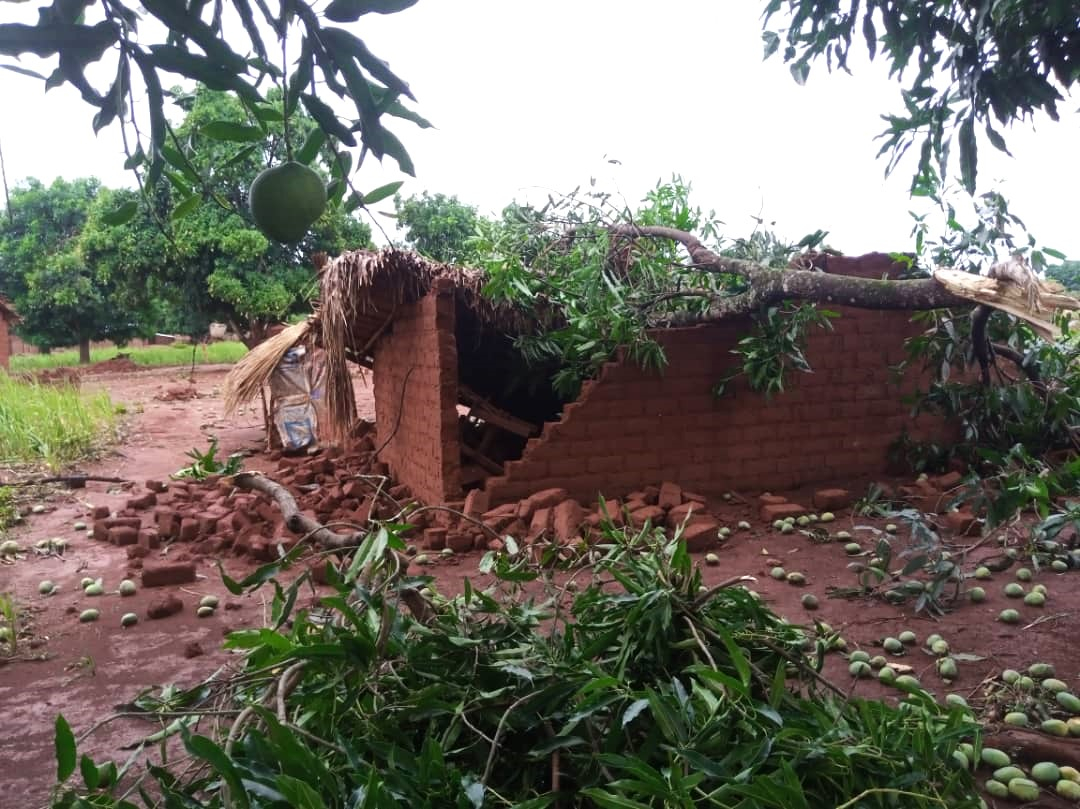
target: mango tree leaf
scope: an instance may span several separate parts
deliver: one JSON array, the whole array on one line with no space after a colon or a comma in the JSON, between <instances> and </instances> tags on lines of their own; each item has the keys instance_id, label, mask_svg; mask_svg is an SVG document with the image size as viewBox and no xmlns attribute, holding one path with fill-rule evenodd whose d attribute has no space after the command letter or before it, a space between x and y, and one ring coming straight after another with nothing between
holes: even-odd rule
<instances>
[{"instance_id":1,"label":"mango tree leaf","mask_svg":"<svg viewBox=\"0 0 1080 809\"><path fill-rule=\"evenodd\" d=\"M347 146L356 146L357 142L351 131L339 120L333 110L324 102L313 95L303 93L300 98L309 113L315 120L326 134L334 137Z\"/></svg>"},{"instance_id":2,"label":"mango tree leaf","mask_svg":"<svg viewBox=\"0 0 1080 809\"><path fill-rule=\"evenodd\" d=\"M249 126L226 120L210 121L199 128L203 135L215 140L241 142L261 142L266 138L263 132L259 127Z\"/></svg>"},{"instance_id":3,"label":"mango tree leaf","mask_svg":"<svg viewBox=\"0 0 1080 809\"><path fill-rule=\"evenodd\" d=\"M112 211L103 215L102 220L103 223L110 226L116 226L125 224L133 219L138 210L138 204L134 201L129 201Z\"/></svg>"},{"instance_id":4,"label":"mango tree leaf","mask_svg":"<svg viewBox=\"0 0 1080 809\"><path fill-rule=\"evenodd\" d=\"M45 76L32 70L31 70L14 65L4 64L0 64L0 67L20 74L45 81Z\"/></svg>"},{"instance_id":5,"label":"mango tree leaf","mask_svg":"<svg viewBox=\"0 0 1080 809\"><path fill-rule=\"evenodd\" d=\"M325 16L333 22L355 22L362 15L368 13L390 14L400 11L415 5L418 0L332 0L325 10Z\"/></svg>"},{"instance_id":6,"label":"mango tree leaf","mask_svg":"<svg viewBox=\"0 0 1080 809\"><path fill-rule=\"evenodd\" d=\"M237 805L246 808L250 806L247 795L239 774L228 755L216 744L210 739L204 736L195 735L185 739L185 746L192 754L208 763L214 771L218 773L229 786L232 801Z\"/></svg>"},{"instance_id":7,"label":"mango tree leaf","mask_svg":"<svg viewBox=\"0 0 1080 809\"><path fill-rule=\"evenodd\" d=\"M960 151L960 162L962 183L969 194L974 194L976 186L977 147L974 130L975 117L973 112L961 124L958 132Z\"/></svg>"},{"instance_id":8,"label":"mango tree leaf","mask_svg":"<svg viewBox=\"0 0 1080 809\"><path fill-rule=\"evenodd\" d=\"M202 202L202 198L201 194L196 193L189 196L176 205L171 214L171 219L175 221L188 216L196 210Z\"/></svg>"},{"instance_id":9,"label":"mango tree leaf","mask_svg":"<svg viewBox=\"0 0 1080 809\"><path fill-rule=\"evenodd\" d=\"M317 157L320 150L326 142L326 133L320 128L315 128L308 135L300 149L294 153L293 159L298 162L308 165Z\"/></svg>"},{"instance_id":10,"label":"mango tree leaf","mask_svg":"<svg viewBox=\"0 0 1080 809\"><path fill-rule=\"evenodd\" d=\"M374 204L383 200L395 194L403 185L404 181L396 181L379 187L363 195L363 204L368 205Z\"/></svg>"},{"instance_id":11,"label":"mango tree leaf","mask_svg":"<svg viewBox=\"0 0 1080 809\"><path fill-rule=\"evenodd\" d=\"M67 780L76 769L76 744L74 735L69 725L62 715L58 715L55 722L55 748L57 763L57 781L61 783Z\"/></svg>"}]
</instances>

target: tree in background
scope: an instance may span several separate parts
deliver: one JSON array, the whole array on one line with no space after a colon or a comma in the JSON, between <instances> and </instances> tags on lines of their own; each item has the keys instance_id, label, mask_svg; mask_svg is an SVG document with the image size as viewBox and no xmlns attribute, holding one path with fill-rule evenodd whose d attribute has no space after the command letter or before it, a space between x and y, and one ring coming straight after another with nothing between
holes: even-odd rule
<instances>
[{"instance_id":1,"label":"tree in background","mask_svg":"<svg viewBox=\"0 0 1080 809\"><path fill-rule=\"evenodd\" d=\"M1047 277L1057 281L1071 291L1080 291L1080 261L1072 260L1067 260L1058 265L1050 267L1046 270Z\"/></svg>"},{"instance_id":2,"label":"tree in background","mask_svg":"<svg viewBox=\"0 0 1080 809\"><path fill-rule=\"evenodd\" d=\"M330 206L299 245L285 245L269 241L245 217L248 186L261 169L285 157L286 145L281 121L268 125L268 133L238 149L226 136L234 139L249 124L245 108L234 96L200 87L193 94L175 93L176 101L187 114L176 130L177 142L174 159L186 167L183 172L165 171L165 179L153 193L153 205L139 199L134 192L117 192L96 218L91 219L81 241L89 261L108 266L132 281L145 278L173 315L172 329L197 338L205 335L212 321L227 322L249 346L262 340L269 325L308 308L317 285L310 257L320 252L331 255L371 245L370 228L355 218L342 203ZM293 134L304 142L310 161L318 159L324 144L312 119L297 113L290 119ZM113 225L109 212L130 206L137 207L133 219ZM323 165L336 158L328 150L322 154ZM175 198L194 201L185 207L173 204Z\"/></svg>"},{"instance_id":3,"label":"tree in background","mask_svg":"<svg viewBox=\"0 0 1080 809\"><path fill-rule=\"evenodd\" d=\"M49 187L34 179L12 191L9 216L0 219L0 292L13 300L23 320L17 328L19 334L44 350L78 343L81 363L90 362L90 341L108 339L122 344L152 327L147 318L148 298L128 284L129 279L107 267L88 262L81 248L80 237L102 191L99 181L93 178L70 181L58 179Z\"/></svg>"},{"instance_id":4,"label":"tree in background","mask_svg":"<svg viewBox=\"0 0 1080 809\"><path fill-rule=\"evenodd\" d=\"M411 196L406 199L398 195L393 198L399 227L403 229L407 245L428 258L445 263L465 263L472 252L468 245L469 240L476 236L478 223L481 218L475 207L460 202L456 196L450 196L440 193L430 194L426 190L419 196Z\"/></svg>"}]
</instances>

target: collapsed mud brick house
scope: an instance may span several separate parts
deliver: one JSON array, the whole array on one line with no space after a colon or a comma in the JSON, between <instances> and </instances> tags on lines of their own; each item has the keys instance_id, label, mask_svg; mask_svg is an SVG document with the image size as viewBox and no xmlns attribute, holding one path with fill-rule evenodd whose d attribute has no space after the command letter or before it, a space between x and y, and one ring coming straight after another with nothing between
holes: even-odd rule
<instances>
[{"instance_id":1,"label":"collapsed mud brick house","mask_svg":"<svg viewBox=\"0 0 1080 809\"><path fill-rule=\"evenodd\" d=\"M752 328L747 318L654 331L669 361L661 372L644 370L622 356L609 361L572 402L562 402L549 384L553 368L529 367L514 347L514 336L535 327L538 318L493 303L482 295L483 278L480 272L431 263L410 252L350 252L330 261L323 273L319 316L282 337L293 342L315 336L328 351L327 407L338 437L344 436L353 417L352 389L344 359L373 370L378 456L398 482L406 484L417 498L431 503L456 501L473 490L484 508L512 501L549 487L560 487L582 503L595 502L599 494L615 496L667 479L708 494L735 488L783 489L823 481L876 475L887 467L889 445L905 430L917 435L941 429L939 424L914 422L903 399L916 382L896 379L892 367L904 358L904 341L920 330L907 312L830 307L839 313L832 330L814 330L805 351L814 373L790 373L787 391L768 400L740 379L718 398L713 388L739 361L731 350ZM826 272L880 279L901 269L886 254L872 254L860 257L822 256L819 267Z\"/></svg>"},{"instance_id":2,"label":"collapsed mud brick house","mask_svg":"<svg viewBox=\"0 0 1080 809\"><path fill-rule=\"evenodd\" d=\"M0 368L10 369L10 357L12 352L11 329L20 320L10 302L0 296Z\"/></svg>"}]
</instances>

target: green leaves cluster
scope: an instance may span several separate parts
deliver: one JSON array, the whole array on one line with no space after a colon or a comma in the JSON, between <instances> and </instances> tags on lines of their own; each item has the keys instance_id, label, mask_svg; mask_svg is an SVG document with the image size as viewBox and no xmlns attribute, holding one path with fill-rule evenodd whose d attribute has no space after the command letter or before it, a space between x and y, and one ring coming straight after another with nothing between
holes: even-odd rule
<instances>
[{"instance_id":1,"label":"green leaves cluster","mask_svg":"<svg viewBox=\"0 0 1080 809\"><path fill-rule=\"evenodd\" d=\"M891 76L902 82L903 112L883 116L889 127L882 133L881 154L890 154L890 171L911 146L919 144L918 183L932 176L946 177L951 154L958 155L961 180L968 193L975 193L977 181L977 132L982 132L993 147L1007 152L1006 141L994 122L1004 128L1041 112L1056 120L1060 101L1080 78L1080 12L1073 3L1030 3L1019 0L977 0L968 3L951 0L859 0L843 5L827 0L767 0L764 13L766 27L776 19L785 27L763 33L766 58L780 51L799 84L805 82L812 62L824 58L828 67L847 71L853 41L864 43L871 60L880 53L888 62Z\"/></svg>"},{"instance_id":2,"label":"green leaves cluster","mask_svg":"<svg viewBox=\"0 0 1080 809\"><path fill-rule=\"evenodd\" d=\"M455 599L429 594L435 615L423 624L399 608L405 594L431 582L397 577L391 549L404 547L395 526L387 526L367 538L345 570L327 570L333 592L309 608L300 606L307 573L286 587L273 578L296 554L228 586L236 593L272 581L271 628L233 631L225 645L245 655L240 676L141 700L147 709L167 711L166 733L180 733L194 766L153 764L143 777L83 758L82 785L73 782L77 752L69 727L58 721L59 788L52 805L58 809L89 801L100 807L167 805L208 807L479 806L492 805L537 809L565 801L584 807L795 807L892 805L978 807L971 774L954 766L951 754L961 740L978 732L958 711L941 708L926 694L914 693L901 708L837 695L811 674L827 644L806 657L807 634L772 615L750 592L738 587L699 592L702 582L683 545L648 531L633 537L611 530L576 596L555 585L549 569L527 562L514 545L481 564L498 582L482 592L469 585ZM216 731L198 717L209 705L247 707L250 723ZM280 687L281 708L275 711L263 698Z\"/></svg>"},{"instance_id":3,"label":"green leaves cluster","mask_svg":"<svg viewBox=\"0 0 1080 809\"><path fill-rule=\"evenodd\" d=\"M174 173L196 184L165 112L171 75L228 94L250 114L247 122L212 122L206 130L208 138L250 144L269 139L273 123L285 122L302 107L314 121L321 140L336 151L362 146L360 156L391 157L403 173L414 174L413 164L401 141L383 122L393 116L426 128L430 124L403 104L403 99L414 99L409 87L345 25L355 23L370 13L392 13L412 6L416 0L352 0L331 3L322 18L306 0L202 2L179 3L163 0L93 2L89 0L57 0L40 10L37 24L0 23L0 56L17 57L26 53L55 61L56 68L47 77L10 61L1 67L41 79L46 89L70 82L97 111L93 120L94 132L119 121L128 151L127 167L138 171L147 188L153 189L161 177ZM86 75L90 65L96 75L111 75L107 87L98 89ZM176 203L181 212L196 208L198 196L188 195ZM136 213L129 205L115 210L115 223ZM350 155L348 168L342 172L341 189L343 195L352 164ZM146 98L142 117L136 98ZM296 44L291 60L287 58L288 44ZM364 197L355 191L356 206Z\"/></svg>"}]
</instances>

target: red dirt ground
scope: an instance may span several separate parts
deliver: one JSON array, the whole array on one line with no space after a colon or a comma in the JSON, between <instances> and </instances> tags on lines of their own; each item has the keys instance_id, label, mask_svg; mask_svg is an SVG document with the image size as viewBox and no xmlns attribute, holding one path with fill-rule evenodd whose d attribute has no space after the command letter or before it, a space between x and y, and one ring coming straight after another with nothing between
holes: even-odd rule
<instances>
[{"instance_id":1,"label":"red dirt ground","mask_svg":"<svg viewBox=\"0 0 1080 809\"><path fill-rule=\"evenodd\" d=\"M14 535L25 548L42 538L62 536L71 543L64 558L29 555L15 564L0 566L0 592L10 592L30 616L36 649L24 641L20 659L0 666L0 702L5 720L0 740L0 806L44 806L54 780L53 721L62 712L78 736L143 689L163 684L192 685L231 659L219 646L224 632L261 623L266 605L261 592L239 600L228 595L209 561L200 565L198 582L174 590L186 604L182 614L156 622L145 619L146 605L167 589L142 589L131 599L109 594L129 569L123 549L89 539L71 527L78 519L86 522L89 504L120 507L130 492L92 483L84 490L55 495L46 514L34 515ZM722 564L704 569L707 585L741 573L756 576L754 587L774 610L798 624L816 616L842 632L850 647L879 655L878 640L907 628L924 638L933 631L946 637L954 651L984 655L985 661L960 663L960 677L950 689L935 676L933 658L917 647L895 661L909 665L931 690L978 696L984 676L1038 661L1051 662L1072 691L1080 690L1080 658L1074 652L1069 625L1080 608L1080 575L1043 572L1035 577L1051 591L1046 608L1027 608L1001 595L1012 573L999 573L985 585L989 597L982 605L966 604L939 621L875 601L826 598L826 588L855 586L841 542L815 546L803 534L779 535L761 521L752 492L743 492L746 503L709 502L710 510L731 527L744 518L753 525L715 549ZM132 413L127 436L119 449L86 471L134 480L163 479L187 462L183 453L217 435L223 453L262 449L263 436L258 406L229 420L222 417L220 389L227 367L200 367L194 374L199 398L169 402L154 398L188 378L186 368L95 376L84 388L104 387ZM92 736L79 751L125 760L121 746L154 730L144 722L120 718ZM482 587L486 579L477 572L478 553L437 559L425 572L435 576L438 589L456 591L466 576ZM872 680L852 683L841 656L831 655L825 673L832 681L861 695L895 697ZM774 558L808 578L803 588L772 580L766 560ZM844 510L831 530L849 529L869 549L871 531L856 531L856 526L881 525L883 521L852 517ZM194 617L194 604L205 593L217 594L225 607L206 620ZM104 577L106 595L95 599L82 596L77 583L82 576ZM363 417L374 418L371 388L358 381L358 404ZM1004 606L1018 607L1024 619L1013 628L994 621ZM99 622L78 624L77 613L89 605L102 610ZM228 557L222 560L229 574L239 578L251 564ZM59 593L45 599L37 594L38 581L49 578L59 586ZM808 614L799 601L806 591L819 596L821 609ZM124 631L118 616L129 611L140 613L140 624ZM792 501L809 503L811 491L786 493ZM188 659L185 648L197 642L205 654ZM867 481L847 483L857 495L865 492ZM1029 627L1038 616L1057 617ZM252 458L247 468L260 468L259 458ZM990 542L974 555L992 550Z\"/></svg>"}]
</instances>

